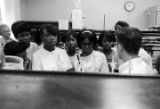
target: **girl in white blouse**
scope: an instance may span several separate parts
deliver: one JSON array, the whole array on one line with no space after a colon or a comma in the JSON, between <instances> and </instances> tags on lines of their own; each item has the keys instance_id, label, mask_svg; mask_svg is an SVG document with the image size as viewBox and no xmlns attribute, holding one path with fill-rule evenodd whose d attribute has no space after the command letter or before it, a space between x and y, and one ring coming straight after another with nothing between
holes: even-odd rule
<instances>
[{"instance_id":1,"label":"girl in white blouse","mask_svg":"<svg viewBox=\"0 0 160 109\"><path fill-rule=\"evenodd\" d=\"M88 72L88 73L90 72L95 73L93 72L98 73L107 73L109 72L108 67L107 61L104 54L100 52L94 50L97 39L95 34L93 32L89 31L82 31L77 38L77 40L78 44L81 49L79 52L80 53L77 53L73 56L71 60L74 68L75 68L75 71L80 72Z\"/></svg>"}]
</instances>

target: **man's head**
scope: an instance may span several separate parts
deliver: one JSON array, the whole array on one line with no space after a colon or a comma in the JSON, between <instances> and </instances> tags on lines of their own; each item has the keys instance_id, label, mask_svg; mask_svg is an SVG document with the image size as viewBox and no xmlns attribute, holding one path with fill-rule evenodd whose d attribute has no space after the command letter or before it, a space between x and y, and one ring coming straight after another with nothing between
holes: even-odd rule
<instances>
[{"instance_id":1,"label":"man's head","mask_svg":"<svg viewBox=\"0 0 160 109\"><path fill-rule=\"evenodd\" d=\"M4 39L8 40L9 39L11 34L10 35L10 30L9 26L5 24L1 24L0 27L0 35L3 36Z\"/></svg>"},{"instance_id":2,"label":"man's head","mask_svg":"<svg viewBox=\"0 0 160 109\"><path fill-rule=\"evenodd\" d=\"M58 33L59 35L58 27L51 24L46 24L42 25L42 26L40 30L41 38L43 42L44 46L44 48L48 50L49 51L53 51L54 50L56 45L58 41Z\"/></svg>"},{"instance_id":3,"label":"man's head","mask_svg":"<svg viewBox=\"0 0 160 109\"><path fill-rule=\"evenodd\" d=\"M136 29L138 28L129 27L125 27L121 29L117 35L117 49L119 56L121 59L125 58L123 54L126 53L129 55L133 56L137 56L136 55L138 56L139 49L140 49L142 41L142 35L140 31L141 30Z\"/></svg>"},{"instance_id":4,"label":"man's head","mask_svg":"<svg viewBox=\"0 0 160 109\"><path fill-rule=\"evenodd\" d=\"M30 28L28 24L22 21L19 21L12 24L12 31L14 35L15 38L20 41L25 42L30 42L31 41L31 37Z\"/></svg>"},{"instance_id":5,"label":"man's head","mask_svg":"<svg viewBox=\"0 0 160 109\"><path fill-rule=\"evenodd\" d=\"M115 33L118 33L119 32L121 28L125 27L129 27L129 24L127 22L123 21L118 21L115 25L114 27L115 31Z\"/></svg>"}]
</instances>

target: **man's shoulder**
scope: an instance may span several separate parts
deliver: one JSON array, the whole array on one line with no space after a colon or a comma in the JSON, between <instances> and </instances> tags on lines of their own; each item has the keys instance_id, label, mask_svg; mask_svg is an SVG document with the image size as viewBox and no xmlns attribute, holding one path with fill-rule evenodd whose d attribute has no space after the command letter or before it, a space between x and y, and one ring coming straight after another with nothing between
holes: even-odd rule
<instances>
[{"instance_id":1,"label":"man's shoulder","mask_svg":"<svg viewBox=\"0 0 160 109\"><path fill-rule=\"evenodd\" d=\"M138 55L141 56L150 56L147 51L146 51L142 48L140 48Z\"/></svg>"},{"instance_id":2,"label":"man's shoulder","mask_svg":"<svg viewBox=\"0 0 160 109\"><path fill-rule=\"evenodd\" d=\"M151 67L146 63L145 63L143 59L139 59L138 61L137 59L137 63L136 61L134 65L135 67L135 72L137 69L137 73L144 74L153 74L153 71L152 67Z\"/></svg>"},{"instance_id":3,"label":"man's shoulder","mask_svg":"<svg viewBox=\"0 0 160 109\"><path fill-rule=\"evenodd\" d=\"M131 60L124 63L119 67L120 73L124 73L129 74L129 73L134 74L148 74L152 73L152 68L148 65L140 58L133 58L135 59L131 59Z\"/></svg>"}]
</instances>

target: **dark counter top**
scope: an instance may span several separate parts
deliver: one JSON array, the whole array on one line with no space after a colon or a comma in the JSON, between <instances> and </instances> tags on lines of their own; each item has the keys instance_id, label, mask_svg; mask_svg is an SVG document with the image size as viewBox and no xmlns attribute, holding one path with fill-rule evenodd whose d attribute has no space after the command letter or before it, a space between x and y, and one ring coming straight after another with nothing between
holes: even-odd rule
<instances>
[{"instance_id":1,"label":"dark counter top","mask_svg":"<svg viewBox=\"0 0 160 109\"><path fill-rule=\"evenodd\" d=\"M138 76L110 75L112 74L107 75L77 74L56 72L46 72L40 73L42 72L24 72L18 71L20 72L14 71L0 71L0 109L159 109L160 105L160 77L152 76Z\"/></svg>"}]
</instances>

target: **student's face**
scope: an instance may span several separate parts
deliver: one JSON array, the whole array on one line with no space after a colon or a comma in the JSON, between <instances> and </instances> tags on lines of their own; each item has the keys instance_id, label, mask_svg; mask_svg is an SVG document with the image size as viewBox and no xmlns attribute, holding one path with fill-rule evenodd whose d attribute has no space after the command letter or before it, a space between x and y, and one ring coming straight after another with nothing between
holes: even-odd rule
<instances>
[{"instance_id":1,"label":"student's face","mask_svg":"<svg viewBox=\"0 0 160 109\"><path fill-rule=\"evenodd\" d=\"M106 38L107 37L103 37L102 42L103 49L107 49L105 50L111 49L111 48L113 44L113 42L109 42Z\"/></svg>"},{"instance_id":2,"label":"student's face","mask_svg":"<svg viewBox=\"0 0 160 109\"><path fill-rule=\"evenodd\" d=\"M85 38L83 42L81 43L82 51L85 55L88 55L92 53L93 49L93 43L86 38Z\"/></svg>"},{"instance_id":3,"label":"student's face","mask_svg":"<svg viewBox=\"0 0 160 109\"><path fill-rule=\"evenodd\" d=\"M28 44L31 40L31 36L30 32L21 32L23 33L19 33L17 37L18 40L22 42L27 42Z\"/></svg>"},{"instance_id":4,"label":"student's face","mask_svg":"<svg viewBox=\"0 0 160 109\"><path fill-rule=\"evenodd\" d=\"M2 29L1 34L4 38L5 39L9 39L10 35L10 30L8 26L6 26Z\"/></svg>"},{"instance_id":5,"label":"student's face","mask_svg":"<svg viewBox=\"0 0 160 109\"><path fill-rule=\"evenodd\" d=\"M76 38L75 38L71 35L70 37L66 39L65 46L66 44L66 49L72 49L76 48L77 44Z\"/></svg>"},{"instance_id":6,"label":"student's face","mask_svg":"<svg viewBox=\"0 0 160 109\"><path fill-rule=\"evenodd\" d=\"M116 25L115 28L115 34L119 33L119 32L121 28L121 26L120 25Z\"/></svg>"},{"instance_id":7,"label":"student's face","mask_svg":"<svg viewBox=\"0 0 160 109\"><path fill-rule=\"evenodd\" d=\"M44 49L45 48L48 50L54 50L57 43L58 36L57 35L53 35L50 33L45 30L47 29L44 29L43 32L42 40L44 45Z\"/></svg>"}]
</instances>

